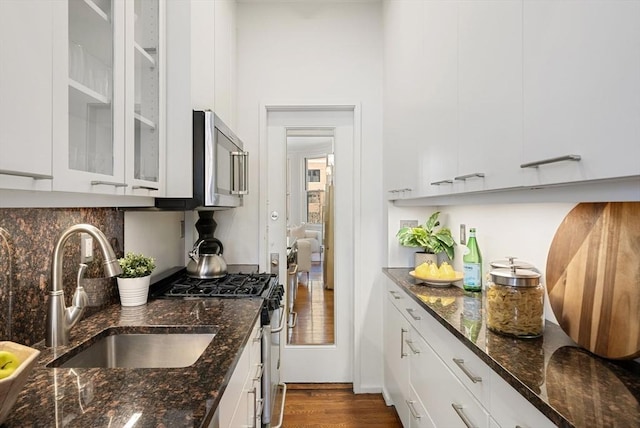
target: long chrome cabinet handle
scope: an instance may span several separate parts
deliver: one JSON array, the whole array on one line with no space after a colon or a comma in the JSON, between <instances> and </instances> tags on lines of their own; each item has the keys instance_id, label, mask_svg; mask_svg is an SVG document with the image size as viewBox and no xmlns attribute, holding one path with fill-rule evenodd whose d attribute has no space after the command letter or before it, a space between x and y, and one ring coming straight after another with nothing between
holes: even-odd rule
<instances>
[{"instance_id":1,"label":"long chrome cabinet handle","mask_svg":"<svg viewBox=\"0 0 640 428\"><path fill-rule=\"evenodd\" d=\"M422 319L421 318L421 317L417 315L415 315L415 310L411 308L406 308L406 310L413 319L417 321Z\"/></svg>"},{"instance_id":2,"label":"long chrome cabinet handle","mask_svg":"<svg viewBox=\"0 0 640 428\"><path fill-rule=\"evenodd\" d=\"M571 154L567 155L551 158L541 160L522 164L521 163L520 168L531 168L536 167L547 164L560 162L565 161L581 161L581 156L579 155Z\"/></svg>"},{"instance_id":3,"label":"long chrome cabinet handle","mask_svg":"<svg viewBox=\"0 0 640 428\"><path fill-rule=\"evenodd\" d=\"M461 369L470 380L474 383L482 382L482 378L479 376L475 375L468 370L465 365L463 359L455 358L453 358L454 363Z\"/></svg>"},{"instance_id":4,"label":"long chrome cabinet handle","mask_svg":"<svg viewBox=\"0 0 640 428\"><path fill-rule=\"evenodd\" d=\"M397 291L389 291L389 292L396 300L401 299L401 297Z\"/></svg>"},{"instance_id":5,"label":"long chrome cabinet handle","mask_svg":"<svg viewBox=\"0 0 640 428\"><path fill-rule=\"evenodd\" d=\"M477 173L473 173L460 176L454 177L454 180L460 181L464 181L470 178L476 178L474 177L480 178L484 178L485 176L485 174L480 172L475 172Z\"/></svg>"},{"instance_id":6,"label":"long chrome cabinet handle","mask_svg":"<svg viewBox=\"0 0 640 428\"><path fill-rule=\"evenodd\" d=\"M452 403L451 405L457 414L463 422L467 428L477 428L477 427L467 416L464 412L463 406L458 404Z\"/></svg>"},{"instance_id":7,"label":"long chrome cabinet handle","mask_svg":"<svg viewBox=\"0 0 640 428\"><path fill-rule=\"evenodd\" d=\"M404 345L405 341L404 337L405 333L408 333L408 330L403 328L401 328L401 346L400 353L401 359L408 356L408 354L404 352Z\"/></svg>"},{"instance_id":8,"label":"long chrome cabinet handle","mask_svg":"<svg viewBox=\"0 0 640 428\"><path fill-rule=\"evenodd\" d=\"M438 186L444 184L452 184L453 182L453 180L449 179L444 179L446 180L435 181L430 183L430 185L434 186Z\"/></svg>"},{"instance_id":9,"label":"long chrome cabinet handle","mask_svg":"<svg viewBox=\"0 0 640 428\"><path fill-rule=\"evenodd\" d=\"M157 191L160 189L156 187L149 186L135 185L137 186L132 186L132 189L139 189L153 191Z\"/></svg>"},{"instance_id":10,"label":"long chrome cabinet handle","mask_svg":"<svg viewBox=\"0 0 640 428\"><path fill-rule=\"evenodd\" d=\"M418 411L415 408L415 401L409 400L405 400L408 407L413 418L417 420L421 419L422 415L420 415Z\"/></svg>"},{"instance_id":11,"label":"long chrome cabinet handle","mask_svg":"<svg viewBox=\"0 0 640 428\"><path fill-rule=\"evenodd\" d=\"M17 176L22 177L31 178L35 180L49 180L53 179L53 175L48 175L35 173L31 173L18 171L6 170L0 170L0 175L4 175Z\"/></svg>"},{"instance_id":12,"label":"long chrome cabinet handle","mask_svg":"<svg viewBox=\"0 0 640 428\"><path fill-rule=\"evenodd\" d=\"M262 338L263 328L259 328L257 332L258 334L253 338L253 342L261 342Z\"/></svg>"},{"instance_id":13,"label":"long chrome cabinet handle","mask_svg":"<svg viewBox=\"0 0 640 428\"><path fill-rule=\"evenodd\" d=\"M117 187L128 187L128 183L113 182L97 180L93 180L95 181L91 181L91 185L105 185Z\"/></svg>"},{"instance_id":14,"label":"long chrome cabinet handle","mask_svg":"<svg viewBox=\"0 0 640 428\"><path fill-rule=\"evenodd\" d=\"M246 393L253 394L254 398L254 414L253 423L247 428L257 428L257 421L259 417L261 420L264 404L264 399L258 399L257 388L254 388Z\"/></svg>"},{"instance_id":15,"label":"long chrome cabinet handle","mask_svg":"<svg viewBox=\"0 0 640 428\"><path fill-rule=\"evenodd\" d=\"M405 340L405 342L409 347L414 355L419 354L420 354L420 350L418 349L414 346L414 342L411 340Z\"/></svg>"}]
</instances>

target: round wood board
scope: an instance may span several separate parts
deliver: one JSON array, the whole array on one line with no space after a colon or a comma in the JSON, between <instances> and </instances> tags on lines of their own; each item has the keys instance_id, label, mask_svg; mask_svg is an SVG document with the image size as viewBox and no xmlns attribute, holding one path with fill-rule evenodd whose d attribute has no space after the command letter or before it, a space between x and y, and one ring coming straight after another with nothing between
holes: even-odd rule
<instances>
[{"instance_id":1,"label":"round wood board","mask_svg":"<svg viewBox=\"0 0 640 428\"><path fill-rule=\"evenodd\" d=\"M640 202L580 203L565 218L558 228L551 245L546 268L546 279L550 305L562 329L580 346L602 357L614 359L629 359L640 356Z\"/></svg>"}]
</instances>

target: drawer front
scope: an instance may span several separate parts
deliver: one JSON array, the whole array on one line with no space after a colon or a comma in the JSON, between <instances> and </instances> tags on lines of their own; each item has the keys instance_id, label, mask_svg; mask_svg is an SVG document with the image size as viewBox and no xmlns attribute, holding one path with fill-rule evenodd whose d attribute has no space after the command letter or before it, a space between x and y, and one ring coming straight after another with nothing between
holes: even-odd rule
<instances>
[{"instance_id":1,"label":"drawer front","mask_svg":"<svg viewBox=\"0 0 640 428\"><path fill-rule=\"evenodd\" d=\"M428 412L423 404L420 400L416 391L411 386L410 390L409 399L406 404L409 409L411 415L410 424L410 428L437 428L430 416Z\"/></svg>"},{"instance_id":2,"label":"drawer front","mask_svg":"<svg viewBox=\"0 0 640 428\"><path fill-rule=\"evenodd\" d=\"M492 404L490 411L493 417L500 426L505 427L540 428L550 428L555 426L552 422L522 396L496 373L492 373L491 392L492 397L491 400Z\"/></svg>"},{"instance_id":3,"label":"drawer front","mask_svg":"<svg viewBox=\"0 0 640 428\"><path fill-rule=\"evenodd\" d=\"M460 381L474 396L485 408L489 409L491 396L490 389L492 369L441 325L429 315L425 314L421 332L425 338L448 367L457 377Z\"/></svg>"},{"instance_id":4,"label":"drawer front","mask_svg":"<svg viewBox=\"0 0 640 428\"><path fill-rule=\"evenodd\" d=\"M410 375L411 385L416 393L417 397L424 405L435 426L442 427L474 426L480 428L489 426L489 414L437 355L422 337L415 335L411 337L419 354L411 355Z\"/></svg>"},{"instance_id":5,"label":"drawer front","mask_svg":"<svg viewBox=\"0 0 640 428\"><path fill-rule=\"evenodd\" d=\"M425 316L426 313L417 302L412 299L407 293L396 285L391 280L387 280L387 297L409 322L413 327L418 328Z\"/></svg>"}]
</instances>

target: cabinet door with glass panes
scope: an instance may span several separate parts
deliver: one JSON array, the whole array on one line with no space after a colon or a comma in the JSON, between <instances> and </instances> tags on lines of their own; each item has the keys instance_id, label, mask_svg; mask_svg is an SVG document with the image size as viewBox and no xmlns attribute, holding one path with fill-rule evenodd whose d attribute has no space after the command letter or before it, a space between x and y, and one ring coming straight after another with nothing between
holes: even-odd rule
<instances>
[{"instance_id":1,"label":"cabinet door with glass panes","mask_svg":"<svg viewBox=\"0 0 640 428\"><path fill-rule=\"evenodd\" d=\"M164 65L164 1L154 0L133 0L126 2L126 41L126 62L127 66L126 77L126 150L125 148L127 193L143 196L162 196L164 192L164 108Z\"/></svg>"},{"instance_id":2,"label":"cabinet door with glass panes","mask_svg":"<svg viewBox=\"0 0 640 428\"><path fill-rule=\"evenodd\" d=\"M124 165L124 48L124 22L125 2L117 0L70 0L55 2L54 20L53 93L54 112L53 140L53 190L123 195L126 187Z\"/></svg>"}]
</instances>

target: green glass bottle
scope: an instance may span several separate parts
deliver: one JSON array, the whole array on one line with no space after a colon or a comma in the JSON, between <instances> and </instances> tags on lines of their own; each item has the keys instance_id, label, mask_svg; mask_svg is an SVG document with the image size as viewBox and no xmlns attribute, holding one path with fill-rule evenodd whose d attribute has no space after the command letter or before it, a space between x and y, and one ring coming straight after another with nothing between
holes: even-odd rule
<instances>
[{"instance_id":1,"label":"green glass bottle","mask_svg":"<svg viewBox=\"0 0 640 428\"><path fill-rule=\"evenodd\" d=\"M468 252L463 257L463 274L464 272L463 287L465 291L482 291L482 258L476 239L476 228L470 228L470 234L467 244Z\"/></svg>"}]
</instances>

